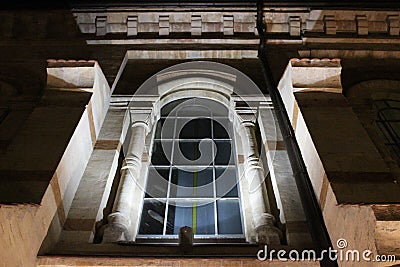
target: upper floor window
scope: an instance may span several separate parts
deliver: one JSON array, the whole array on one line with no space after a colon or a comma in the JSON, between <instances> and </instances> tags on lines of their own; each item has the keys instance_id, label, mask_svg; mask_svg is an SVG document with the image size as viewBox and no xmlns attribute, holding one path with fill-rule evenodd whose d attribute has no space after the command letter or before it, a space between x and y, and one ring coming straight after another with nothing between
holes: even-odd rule
<instances>
[{"instance_id":1,"label":"upper floor window","mask_svg":"<svg viewBox=\"0 0 400 267\"><path fill-rule=\"evenodd\" d=\"M166 238L177 237L181 227L187 226L191 227L196 238L218 237L239 238L244 238L241 210L240 195L236 165L236 157L232 124L229 118L229 113L226 107L217 102L200 98L188 98L174 101L167 104L161 109L161 116L155 126L151 157L151 163L149 168L138 235L137 238L146 238L153 237Z\"/></svg>"},{"instance_id":2,"label":"upper floor window","mask_svg":"<svg viewBox=\"0 0 400 267\"><path fill-rule=\"evenodd\" d=\"M377 117L376 122L378 127L383 135L385 139L385 144L388 148L395 159L400 165L400 101L394 100L385 99L383 100L374 100L374 106L377 111Z\"/></svg>"}]
</instances>

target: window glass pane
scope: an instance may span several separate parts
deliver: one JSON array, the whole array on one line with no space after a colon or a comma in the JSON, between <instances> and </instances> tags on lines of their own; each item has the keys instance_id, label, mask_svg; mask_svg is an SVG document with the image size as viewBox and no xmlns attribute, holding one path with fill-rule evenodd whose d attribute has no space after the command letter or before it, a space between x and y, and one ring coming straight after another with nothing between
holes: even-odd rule
<instances>
[{"instance_id":1,"label":"window glass pane","mask_svg":"<svg viewBox=\"0 0 400 267\"><path fill-rule=\"evenodd\" d=\"M379 113L380 119L388 121L396 121L400 120L400 110L392 108L383 108Z\"/></svg>"},{"instance_id":2,"label":"window glass pane","mask_svg":"<svg viewBox=\"0 0 400 267\"><path fill-rule=\"evenodd\" d=\"M178 169L173 169L172 176L172 180L170 197L214 197L213 182L213 175L212 168L207 168L196 172L196 168L186 170Z\"/></svg>"},{"instance_id":3,"label":"window glass pane","mask_svg":"<svg viewBox=\"0 0 400 267\"><path fill-rule=\"evenodd\" d=\"M237 200L217 200L218 228L219 234L242 234L242 228L240 212L239 203Z\"/></svg>"},{"instance_id":4,"label":"window glass pane","mask_svg":"<svg viewBox=\"0 0 400 267\"><path fill-rule=\"evenodd\" d=\"M163 229L165 209L165 203L160 202L155 200L145 200L144 203L141 220L139 231L139 234L163 234Z\"/></svg>"},{"instance_id":5,"label":"window glass pane","mask_svg":"<svg viewBox=\"0 0 400 267\"><path fill-rule=\"evenodd\" d=\"M221 103L207 99L197 99L196 103L200 105L203 105L207 107L210 112L212 112L213 117L221 116L225 116L226 117L229 113L227 107Z\"/></svg>"},{"instance_id":6,"label":"window glass pane","mask_svg":"<svg viewBox=\"0 0 400 267\"><path fill-rule=\"evenodd\" d=\"M237 182L236 172L234 168L216 168L216 185L217 197L238 197Z\"/></svg>"},{"instance_id":7,"label":"window glass pane","mask_svg":"<svg viewBox=\"0 0 400 267\"><path fill-rule=\"evenodd\" d=\"M205 204L199 203L196 208L195 203L193 209L195 210L197 221L196 220L196 225L194 225L194 234L213 234L215 233L215 229L214 208L214 203Z\"/></svg>"},{"instance_id":8,"label":"window glass pane","mask_svg":"<svg viewBox=\"0 0 400 267\"><path fill-rule=\"evenodd\" d=\"M202 140L200 141L180 141L176 143L174 151L174 164L179 165L211 165L213 156L212 151L212 140Z\"/></svg>"},{"instance_id":9,"label":"window glass pane","mask_svg":"<svg viewBox=\"0 0 400 267\"><path fill-rule=\"evenodd\" d=\"M163 198L167 197L168 182L169 176L169 168L163 168L157 167L159 168L150 167L148 176L147 180L146 191L146 198Z\"/></svg>"},{"instance_id":10,"label":"window glass pane","mask_svg":"<svg viewBox=\"0 0 400 267\"><path fill-rule=\"evenodd\" d=\"M211 138L211 120L207 118L195 119L187 118L189 119L180 119L178 120L177 129L179 136L180 139L196 139Z\"/></svg>"},{"instance_id":11,"label":"window glass pane","mask_svg":"<svg viewBox=\"0 0 400 267\"><path fill-rule=\"evenodd\" d=\"M157 123L157 125L155 135L155 139L171 139L175 136L173 136L175 123L175 119L171 119L170 118L166 119L160 119Z\"/></svg>"},{"instance_id":12,"label":"window glass pane","mask_svg":"<svg viewBox=\"0 0 400 267\"><path fill-rule=\"evenodd\" d=\"M173 205L169 205L168 214L168 220L166 232L168 234L179 234L179 229L182 227L187 226L192 227L192 217L193 219L192 211L192 207L181 207Z\"/></svg>"},{"instance_id":13,"label":"window glass pane","mask_svg":"<svg viewBox=\"0 0 400 267\"><path fill-rule=\"evenodd\" d=\"M216 154L215 161L215 165L225 165L232 164L234 163L231 146L231 142L229 141L215 141L217 151Z\"/></svg>"},{"instance_id":14,"label":"window glass pane","mask_svg":"<svg viewBox=\"0 0 400 267\"><path fill-rule=\"evenodd\" d=\"M208 117L212 115L212 111L210 109L207 105L208 104L201 103L198 101L190 100L191 101L186 101L181 104L178 108L179 108L178 115L180 117ZM203 100L199 100L202 102L203 102Z\"/></svg>"},{"instance_id":15,"label":"window glass pane","mask_svg":"<svg viewBox=\"0 0 400 267\"><path fill-rule=\"evenodd\" d=\"M153 165L170 165L170 162L166 156L167 153L169 157L170 158L172 147L172 142L163 140L161 141L155 141L153 146L152 157L151 161Z\"/></svg>"},{"instance_id":16,"label":"window glass pane","mask_svg":"<svg viewBox=\"0 0 400 267\"><path fill-rule=\"evenodd\" d=\"M200 235L215 234L214 203L208 203L192 201L192 202L187 201L185 202L176 202L175 206L173 205L169 205L168 219L167 230L167 234L178 234L180 228L184 226L190 226L193 230L194 234Z\"/></svg>"},{"instance_id":17,"label":"window glass pane","mask_svg":"<svg viewBox=\"0 0 400 267\"><path fill-rule=\"evenodd\" d=\"M213 121L213 123L214 139L227 139L231 138L232 134L229 120L227 119L219 118Z\"/></svg>"}]
</instances>

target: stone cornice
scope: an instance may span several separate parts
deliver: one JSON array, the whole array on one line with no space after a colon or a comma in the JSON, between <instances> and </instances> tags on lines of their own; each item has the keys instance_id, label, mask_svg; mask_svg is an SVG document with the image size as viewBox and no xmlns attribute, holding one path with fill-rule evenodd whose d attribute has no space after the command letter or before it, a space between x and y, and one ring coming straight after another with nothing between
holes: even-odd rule
<instances>
[{"instance_id":1,"label":"stone cornice","mask_svg":"<svg viewBox=\"0 0 400 267\"><path fill-rule=\"evenodd\" d=\"M108 34L125 34L129 38L134 38L140 34L151 33L160 36L172 36L176 34L188 33L192 36L200 36L212 33L219 33L225 36L231 36L247 34L247 38L252 35L257 39L256 20L256 10L240 8L229 9L217 8L200 9L192 8L187 10L183 8L178 8L171 10L166 8L155 10L144 8L136 8L135 10L115 9L94 9L74 10L74 15L82 33L94 34L98 36L104 36ZM392 10L359 10L337 9L325 10L298 8L266 8L264 15L268 33L275 34L287 34L292 37L301 36L324 36L349 35L349 37L374 35L399 36L399 21L400 11Z\"/></svg>"}]
</instances>

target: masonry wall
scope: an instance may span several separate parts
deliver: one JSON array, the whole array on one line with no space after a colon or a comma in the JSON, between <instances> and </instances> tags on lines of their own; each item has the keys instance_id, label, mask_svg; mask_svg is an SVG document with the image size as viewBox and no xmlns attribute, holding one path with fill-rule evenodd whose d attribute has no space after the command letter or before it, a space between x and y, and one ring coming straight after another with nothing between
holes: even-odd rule
<instances>
[{"instance_id":1,"label":"masonry wall","mask_svg":"<svg viewBox=\"0 0 400 267\"><path fill-rule=\"evenodd\" d=\"M343 250L356 249L362 252L367 249L372 251L373 255L389 253L398 255L392 242L396 234L384 241L382 237L386 231L379 221L391 221L392 231L396 232L397 223L395 217L383 219L378 212L389 214L390 207L389 203L398 202L399 188L394 181L394 177L350 105L342 93L342 89L340 80L341 68L339 60L300 59L292 59L278 87L293 127L318 200L320 205L333 246L338 249L336 242L342 238L346 239L347 247ZM340 266L353 266L354 262L339 262ZM363 262L364 266L376 266L371 262ZM388 205L381 205L387 201Z\"/></svg>"},{"instance_id":2,"label":"masonry wall","mask_svg":"<svg viewBox=\"0 0 400 267\"><path fill-rule=\"evenodd\" d=\"M13 140L10 146L18 148L18 150L10 150L13 155L21 159L20 163L25 170L24 175L28 176L30 172L36 174L38 169L50 160L55 163L47 165L47 172L51 173L50 181L47 180L47 185L44 190L34 184L38 182L42 184L46 181L47 177L34 176L27 180L22 178L18 181L24 181L21 185L31 189L37 189L38 198L31 198L30 200L40 199L37 203L0 205L0 243L1 259L0 266L36 266L37 254L48 231L50 238L43 244L46 246L58 239L58 234L68 212L80 178L83 172L97 137L96 126L102 124L109 99L110 90L100 69L96 62L49 62L47 86L39 106L35 108L22 129ZM60 141L59 135L61 131L67 140L64 148L60 150L60 144L54 144L54 140ZM40 116L35 116L35 111L40 112L43 108L49 110ZM75 107L80 110L79 114L67 112ZM59 150L52 149L55 145ZM34 163L39 161L42 165ZM96 115L92 116L95 109ZM18 190L19 186L13 189ZM14 193L14 197L19 195Z\"/></svg>"}]
</instances>

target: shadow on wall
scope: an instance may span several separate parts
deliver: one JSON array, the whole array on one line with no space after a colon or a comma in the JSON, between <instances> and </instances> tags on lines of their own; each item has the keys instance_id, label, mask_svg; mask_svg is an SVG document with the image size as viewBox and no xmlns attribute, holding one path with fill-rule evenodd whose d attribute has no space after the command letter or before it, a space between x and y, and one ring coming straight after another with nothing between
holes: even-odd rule
<instances>
[{"instance_id":1,"label":"shadow on wall","mask_svg":"<svg viewBox=\"0 0 400 267\"><path fill-rule=\"evenodd\" d=\"M399 182L398 177L400 177L399 156L399 147L397 139L400 133L400 129L397 125L400 120L398 108L400 97L400 80L382 79L375 79L373 80L367 80L356 84L346 90L346 96L356 114L382 157L385 161L394 177ZM375 76L389 76L386 73L383 75L379 73ZM398 75L392 77L399 77Z\"/></svg>"},{"instance_id":2,"label":"shadow on wall","mask_svg":"<svg viewBox=\"0 0 400 267\"><path fill-rule=\"evenodd\" d=\"M343 88L343 92L345 96L351 98L352 96L353 87L362 82L374 80L385 80L400 81L400 61L396 59L381 59L365 57L366 58L356 58L352 59L350 58L346 58L342 59L342 73L341 77ZM388 82L385 82L372 90L386 90L380 87ZM373 83L370 83L365 89L372 86Z\"/></svg>"},{"instance_id":3,"label":"shadow on wall","mask_svg":"<svg viewBox=\"0 0 400 267\"><path fill-rule=\"evenodd\" d=\"M43 196L70 141L71 137L83 115L93 93L83 88L91 88L88 83L94 76L94 72L90 71L91 77L87 73L87 80L78 86L64 81L63 79L53 77L62 74L61 68L53 68L57 73L51 73L52 67L49 71L47 87L43 90L40 82L29 82L36 80L25 71L19 80L14 76L9 76L8 81L14 77L16 86L8 86L0 88L11 95L0 100L1 106L5 106L8 111L0 126L0 138L3 150L0 156L0 203L41 203ZM93 69L94 62L91 63Z\"/></svg>"}]
</instances>

